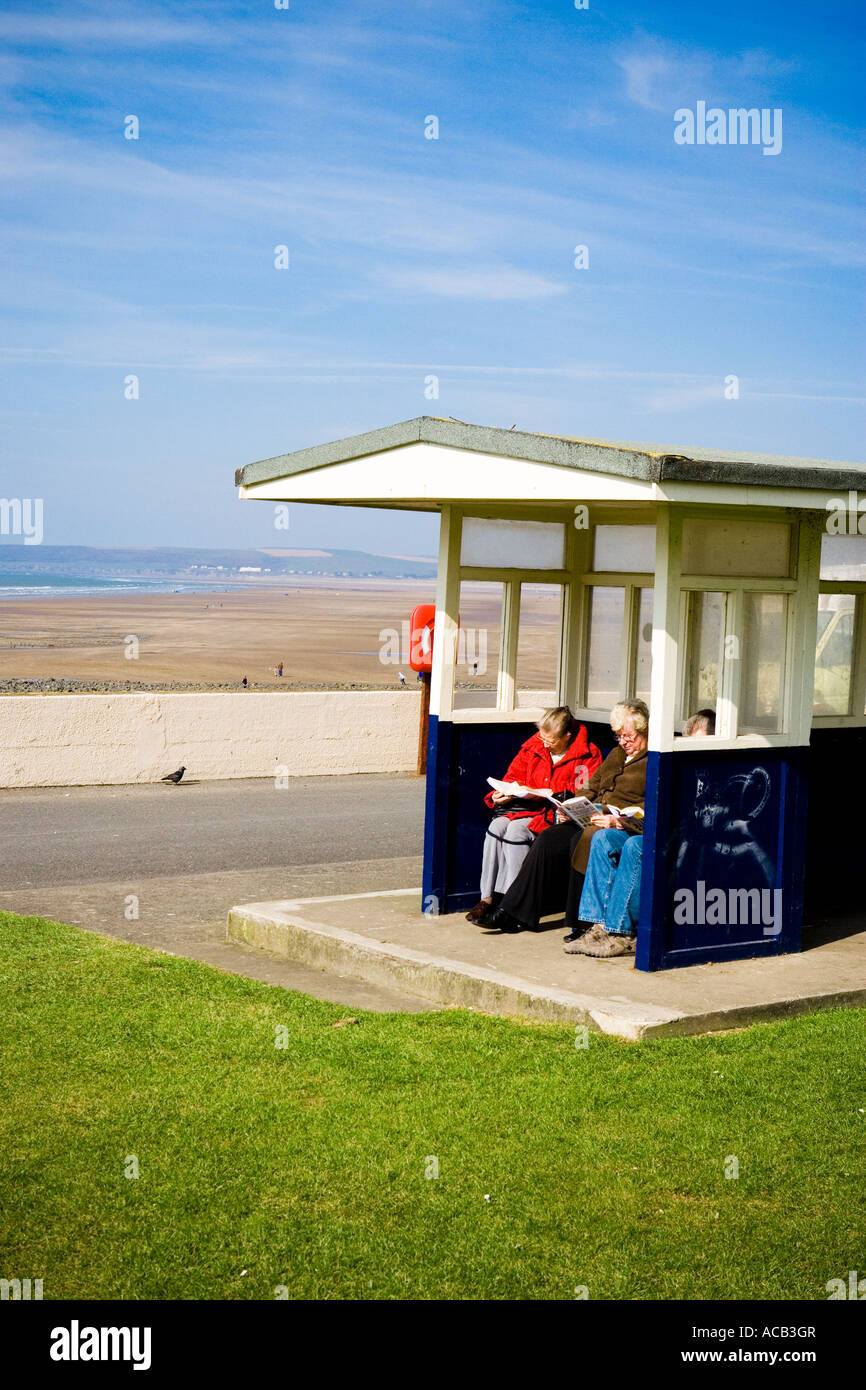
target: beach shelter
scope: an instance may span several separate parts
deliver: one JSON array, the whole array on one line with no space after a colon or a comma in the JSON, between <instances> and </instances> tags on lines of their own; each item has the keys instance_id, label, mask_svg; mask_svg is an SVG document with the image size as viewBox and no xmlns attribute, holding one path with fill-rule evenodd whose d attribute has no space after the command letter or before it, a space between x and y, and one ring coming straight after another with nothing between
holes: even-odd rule
<instances>
[{"instance_id":1,"label":"beach shelter","mask_svg":"<svg viewBox=\"0 0 866 1390\"><path fill-rule=\"evenodd\" d=\"M866 757L866 464L566 438L423 417L250 464L235 475L242 498L439 512L440 539L429 731L423 898L418 910L435 913L464 911L476 901L481 844L488 815L482 803L487 776L500 774L545 707L567 702L606 752L613 744L608 712L620 698L641 697L651 708L637 969L648 970L798 951L804 915L862 912L860 800ZM682 739L685 717L703 707L716 711L716 732L711 738Z\"/></svg>"}]
</instances>

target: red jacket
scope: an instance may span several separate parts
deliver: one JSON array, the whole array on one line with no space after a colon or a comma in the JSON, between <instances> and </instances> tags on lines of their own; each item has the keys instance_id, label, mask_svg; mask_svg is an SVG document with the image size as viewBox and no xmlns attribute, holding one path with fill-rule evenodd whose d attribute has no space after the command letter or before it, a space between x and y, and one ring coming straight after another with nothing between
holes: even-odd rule
<instances>
[{"instance_id":1,"label":"red jacket","mask_svg":"<svg viewBox=\"0 0 866 1390\"><path fill-rule=\"evenodd\" d=\"M585 726L580 724L574 738L561 759L555 765L537 733L533 734L522 746L510 764L502 780L533 788L551 788L553 792L576 794L602 763L601 751L589 740ZM529 810L503 811L499 813L510 819L529 818L529 829L537 834L554 822L555 812L548 803L539 802L543 809L536 813ZM485 804L492 809L496 809L492 790L485 796Z\"/></svg>"}]
</instances>

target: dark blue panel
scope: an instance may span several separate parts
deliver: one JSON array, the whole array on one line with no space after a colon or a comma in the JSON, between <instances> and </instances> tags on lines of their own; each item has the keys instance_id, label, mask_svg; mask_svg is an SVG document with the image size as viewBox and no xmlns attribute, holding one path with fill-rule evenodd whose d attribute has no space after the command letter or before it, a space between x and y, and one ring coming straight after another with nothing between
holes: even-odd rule
<instances>
[{"instance_id":1,"label":"dark blue panel","mask_svg":"<svg viewBox=\"0 0 866 1390\"><path fill-rule=\"evenodd\" d=\"M450 780L450 750L452 725L448 722L440 724L437 717L431 714L429 718L425 807L424 854L422 881L422 910L438 913L445 896L445 873L447 838L445 832L447 826Z\"/></svg>"},{"instance_id":2,"label":"dark blue panel","mask_svg":"<svg viewBox=\"0 0 866 1390\"><path fill-rule=\"evenodd\" d=\"M839 805L852 797L858 801L866 781L866 728L841 728L837 729L814 729L811 736L808 767L809 803L807 822L805 898L807 920L835 915L866 914L866 893L864 889L864 858L862 821L859 815L846 815Z\"/></svg>"},{"instance_id":3,"label":"dark blue panel","mask_svg":"<svg viewBox=\"0 0 866 1390\"><path fill-rule=\"evenodd\" d=\"M806 786L807 750L800 748L713 752L702 745L668 754L650 753L648 764L647 816L636 966L645 970L795 951L800 947L806 818Z\"/></svg>"},{"instance_id":4,"label":"dark blue panel","mask_svg":"<svg viewBox=\"0 0 866 1390\"><path fill-rule=\"evenodd\" d=\"M429 733L423 888L423 907L441 912L466 911L478 901L482 846L492 813L484 803L488 776L502 776L523 742L535 731L536 723L454 723L431 716ZM613 744L609 725L587 725L590 738L606 753Z\"/></svg>"},{"instance_id":5,"label":"dark blue panel","mask_svg":"<svg viewBox=\"0 0 866 1390\"><path fill-rule=\"evenodd\" d=\"M662 969L665 949L665 863L670 821L670 798L673 755L663 756L651 750L648 754L640 907L635 965L637 969L649 971Z\"/></svg>"}]
</instances>

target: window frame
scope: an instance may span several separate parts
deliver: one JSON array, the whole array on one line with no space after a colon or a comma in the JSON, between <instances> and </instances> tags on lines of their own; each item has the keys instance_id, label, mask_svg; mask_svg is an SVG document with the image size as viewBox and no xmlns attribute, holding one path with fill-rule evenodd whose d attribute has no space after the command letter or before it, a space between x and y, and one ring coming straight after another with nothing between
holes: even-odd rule
<instances>
[{"instance_id":1,"label":"window frame","mask_svg":"<svg viewBox=\"0 0 866 1390\"><path fill-rule=\"evenodd\" d=\"M590 705L588 700L589 654L591 635L591 596L594 588L624 589L624 616L620 643L619 668L621 692L617 698L621 700L634 700L637 669L637 644L639 623L640 595L644 589L654 590L654 574L636 571L620 572L594 572L581 576L580 585L581 620L580 625L582 636L579 652L575 684L581 713L593 719L608 718L610 710Z\"/></svg>"},{"instance_id":2,"label":"window frame","mask_svg":"<svg viewBox=\"0 0 866 1390\"><path fill-rule=\"evenodd\" d=\"M726 509L707 503L659 502L656 565L658 592L656 636L665 654L663 664L654 670L649 746L661 752L683 752L689 743L681 737L682 721L679 717L687 658L684 649L683 590L705 589L732 594L726 617L726 635L741 635L742 594L747 591L788 594L785 654L785 682L780 733L746 733L737 731L740 675L738 662L726 661L722 673L722 698L717 704L717 732L706 741L719 751L808 746L812 722L814 651L816 639L822 511L793 506L761 507L761 518L784 520L791 528L788 576L776 578L684 573L682 569L682 530L684 519L700 516L724 516ZM740 507L727 509L728 514L741 520L749 520Z\"/></svg>"},{"instance_id":3,"label":"window frame","mask_svg":"<svg viewBox=\"0 0 866 1390\"><path fill-rule=\"evenodd\" d=\"M453 663L450 693L441 697L441 715L456 722L529 722L541 711L513 706L516 693L516 648L520 611L520 589L523 583L560 584L562 591L560 643L557 667L557 698L585 722L607 722L610 710L586 705L586 685L589 633L589 595L595 586L624 587L627 619L623 626L620 666L625 689L620 698L633 698L637 653L636 643L640 590L654 590L653 669L660 658L657 642L663 642L667 664L676 668L664 676L665 699L655 744L661 751L681 748L683 653L687 633L684 623L684 595L699 588L727 594L725 634L742 637L742 594L747 591L787 595L781 729L779 733L737 733L735 711L739 698L739 662L723 661L717 732L709 739L714 748L783 747L808 741L808 728L866 726L866 598L866 582L817 581L821 531L811 513L795 508L770 508L762 515L786 521L792 527L787 578L687 574L680 571L682 521L689 516L720 516L719 507L657 501L654 515L657 546L655 572L591 570L596 525L647 525L647 508L635 507L633 517L614 506L600 506L586 529L575 530L571 512L530 506L509 512L517 520L543 520L566 525L565 567L550 570L465 566L458 564L462 516L501 517L501 511L484 504L449 508L448 537L440 556L440 566L450 555L449 582L456 589L455 606L463 579L502 583L505 613L495 707L453 709ZM817 594L850 591L858 595L856 658L852 681L852 709L863 692L862 714L812 716L814 654L805 658L817 626ZM669 622L677 621L676 656L671 652ZM664 604L667 620L659 631L659 603ZM812 677L806 712L805 684ZM741 510L731 508L730 515L743 519ZM448 641L455 642L456 626Z\"/></svg>"},{"instance_id":4,"label":"window frame","mask_svg":"<svg viewBox=\"0 0 866 1390\"><path fill-rule=\"evenodd\" d=\"M718 740L741 740L749 738L788 740L791 732L792 694L795 685L792 658L797 606L791 599L798 587L796 579L769 581L765 579L725 579L719 576L683 576L680 581L680 657L677 664L675 723L680 729L692 711L685 711L687 676L690 657L688 614L690 594L701 592L712 592L724 595L725 608L720 656L720 677L716 708L716 733L708 737ZM744 643L744 595L747 591L785 598L785 637L782 658L782 686L780 694L780 728L770 734L753 731L739 732L742 679L741 653ZM737 657L729 657L726 650L732 638L736 644Z\"/></svg>"},{"instance_id":5,"label":"window frame","mask_svg":"<svg viewBox=\"0 0 866 1390\"><path fill-rule=\"evenodd\" d=\"M594 551L596 526L611 524L645 526L649 524L645 509L628 518L606 505L584 530L573 527L574 514L534 509L509 514L508 520L541 520L565 525L565 566L556 570L464 565L459 563L460 541L454 540L457 561L455 579L457 596L463 581L493 582L503 584L503 623L495 707L453 708L453 677L447 709L443 700L441 714L457 723L530 721L542 711L531 706L515 707L517 695L517 650L523 584L561 585L560 634L556 681L557 703L569 705L576 717L584 721L608 723L610 708L588 706L585 697L588 666L589 622L589 594L594 586L624 587L626 610L620 649L620 673L628 689L617 698L632 699L637 670L637 640L641 589L655 589L655 573L642 571L595 572L588 568ZM501 519L501 513L485 507L460 507L458 529L461 535L464 517ZM452 525L457 519L453 508Z\"/></svg>"},{"instance_id":6,"label":"window frame","mask_svg":"<svg viewBox=\"0 0 866 1390\"><path fill-rule=\"evenodd\" d=\"M851 674L849 714L812 715L812 728L866 727L866 581L849 581L821 580L819 584L819 595L830 594L852 594L855 598L853 656Z\"/></svg>"}]
</instances>

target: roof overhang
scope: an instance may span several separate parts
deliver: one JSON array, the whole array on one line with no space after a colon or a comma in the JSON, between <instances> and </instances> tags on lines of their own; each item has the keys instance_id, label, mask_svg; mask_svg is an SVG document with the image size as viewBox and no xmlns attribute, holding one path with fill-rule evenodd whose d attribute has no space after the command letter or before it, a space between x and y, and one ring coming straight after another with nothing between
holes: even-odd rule
<instances>
[{"instance_id":1,"label":"roof overhang","mask_svg":"<svg viewBox=\"0 0 866 1390\"><path fill-rule=\"evenodd\" d=\"M235 473L242 498L433 510L442 503L492 501L498 506L518 505L561 506L578 501L644 505L663 500L823 508L830 493L866 490L866 465L794 457L736 453L705 449L671 452L649 445L576 439L488 427L432 417L421 417L371 432L249 464Z\"/></svg>"}]
</instances>

